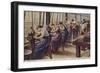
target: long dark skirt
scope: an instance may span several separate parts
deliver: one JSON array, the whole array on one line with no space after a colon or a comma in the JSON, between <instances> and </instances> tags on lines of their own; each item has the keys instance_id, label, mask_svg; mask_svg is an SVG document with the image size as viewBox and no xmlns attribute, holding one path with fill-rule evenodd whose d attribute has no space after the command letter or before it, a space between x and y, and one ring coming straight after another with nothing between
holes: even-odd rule
<instances>
[{"instance_id":1,"label":"long dark skirt","mask_svg":"<svg viewBox=\"0 0 100 73\"><path fill-rule=\"evenodd\" d=\"M42 59L46 50L47 50L48 44L48 38L43 39L45 38L41 39L41 41L37 44L36 44L34 53L33 54L33 59Z\"/></svg>"},{"instance_id":2,"label":"long dark skirt","mask_svg":"<svg viewBox=\"0 0 100 73\"><path fill-rule=\"evenodd\" d=\"M60 45L61 35L62 34L58 33L56 38L52 38L51 40L52 52L55 52L59 49Z\"/></svg>"}]
</instances>

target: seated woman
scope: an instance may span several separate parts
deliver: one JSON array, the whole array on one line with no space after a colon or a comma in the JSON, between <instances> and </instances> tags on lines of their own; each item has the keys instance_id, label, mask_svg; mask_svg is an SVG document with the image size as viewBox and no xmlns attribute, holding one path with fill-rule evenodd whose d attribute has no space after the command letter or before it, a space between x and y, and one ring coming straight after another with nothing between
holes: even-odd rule
<instances>
[{"instance_id":1,"label":"seated woman","mask_svg":"<svg viewBox=\"0 0 100 73\"><path fill-rule=\"evenodd\" d=\"M36 31L35 29L35 36L34 37L36 41L35 42L36 46L35 44L35 49L33 55L33 59L42 59L44 56L45 51L47 50L48 42L48 37L49 35L45 28L43 26L39 26L38 26Z\"/></svg>"}]
</instances>

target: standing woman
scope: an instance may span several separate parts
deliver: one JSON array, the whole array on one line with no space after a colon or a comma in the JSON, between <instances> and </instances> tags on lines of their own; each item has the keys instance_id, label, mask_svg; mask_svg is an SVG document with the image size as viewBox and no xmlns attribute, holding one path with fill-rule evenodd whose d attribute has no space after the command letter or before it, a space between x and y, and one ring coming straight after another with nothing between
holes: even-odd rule
<instances>
[{"instance_id":1,"label":"standing woman","mask_svg":"<svg viewBox=\"0 0 100 73\"><path fill-rule=\"evenodd\" d=\"M58 23L60 24L60 28L61 38L61 43L62 49L64 52L64 47L67 39L68 37L68 31L65 25L64 26L62 22Z\"/></svg>"},{"instance_id":2,"label":"standing woman","mask_svg":"<svg viewBox=\"0 0 100 73\"><path fill-rule=\"evenodd\" d=\"M60 35L61 37L60 32L58 26L59 25L52 24L51 31L51 44L53 53L56 53L58 51L59 45Z\"/></svg>"}]
</instances>

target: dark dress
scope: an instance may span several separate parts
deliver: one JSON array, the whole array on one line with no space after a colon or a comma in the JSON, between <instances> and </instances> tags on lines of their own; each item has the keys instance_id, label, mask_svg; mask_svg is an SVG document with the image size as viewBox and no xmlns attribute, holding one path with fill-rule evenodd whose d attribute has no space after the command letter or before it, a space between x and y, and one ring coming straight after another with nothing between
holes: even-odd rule
<instances>
[{"instance_id":1,"label":"dark dress","mask_svg":"<svg viewBox=\"0 0 100 73\"><path fill-rule=\"evenodd\" d=\"M36 44L34 53L33 58L36 59L42 59L47 48L48 44L48 38L42 38L44 39L40 39L42 40Z\"/></svg>"},{"instance_id":2,"label":"dark dress","mask_svg":"<svg viewBox=\"0 0 100 73\"><path fill-rule=\"evenodd\" d=\"M64 25L64 29L62 33L61 31L62 39L62 43L65 43L67 41L68 37L68 31L66 27Z\"/></svg>"},{"instance_id":3,"label":"dark dress","mask_svg":"<svg viewBox=\"0 0 100 73\"><path fill-rule=\"evenodd\" d=\"M60 31L60 30L59 28L56 32L52 33L51 37L51 41L52 51L55 52L57 51L60 45L61 36Z\"/></svg>"},{"instance_id":4,"label":"dark dress","mask_svg":"<svg viewBox=\"0 0 100 73\"><path fill-rule=\"evenodd\" d=\"M43 59L45 53L48 48L49 42L48 44L49 39L49 35L44 35L44 37L39 40L38 43L35 43L35 49L33 55L33 59Z\"/></svg>"}]
</instances>

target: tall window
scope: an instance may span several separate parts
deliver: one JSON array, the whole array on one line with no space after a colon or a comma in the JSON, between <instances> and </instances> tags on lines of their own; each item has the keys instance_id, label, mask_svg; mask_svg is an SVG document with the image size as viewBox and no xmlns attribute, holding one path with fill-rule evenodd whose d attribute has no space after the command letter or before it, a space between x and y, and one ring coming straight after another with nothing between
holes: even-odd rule
<instances>
[{"instance_id":1,"label":"tall window","mask_svg":"<svg viewBox=\"0 0 100 73\"><path fill-rule=\"evenodd\" d=\"M45 26L46 24L46 12L41 12L33 11L35 12L31 11L25 11L24 13L24 17L25 23L24 21L25 27L25 35L26 37L29 31L30 33L30 27L33 27L33 29L37 29L35 28L40 25L41 26Z\"/></svg>"},{"instance_id":2,"label":"tall window","mask_svg":"<svg viewBox=\"0 0 100 73\"><path fill-rule=\"evenodd\" d=\"M54 24L61 22L64 22L65 20L65 13L59 13L53 12L51 13L50 14L50 22Z\"/></svg>"}]
</instances>

